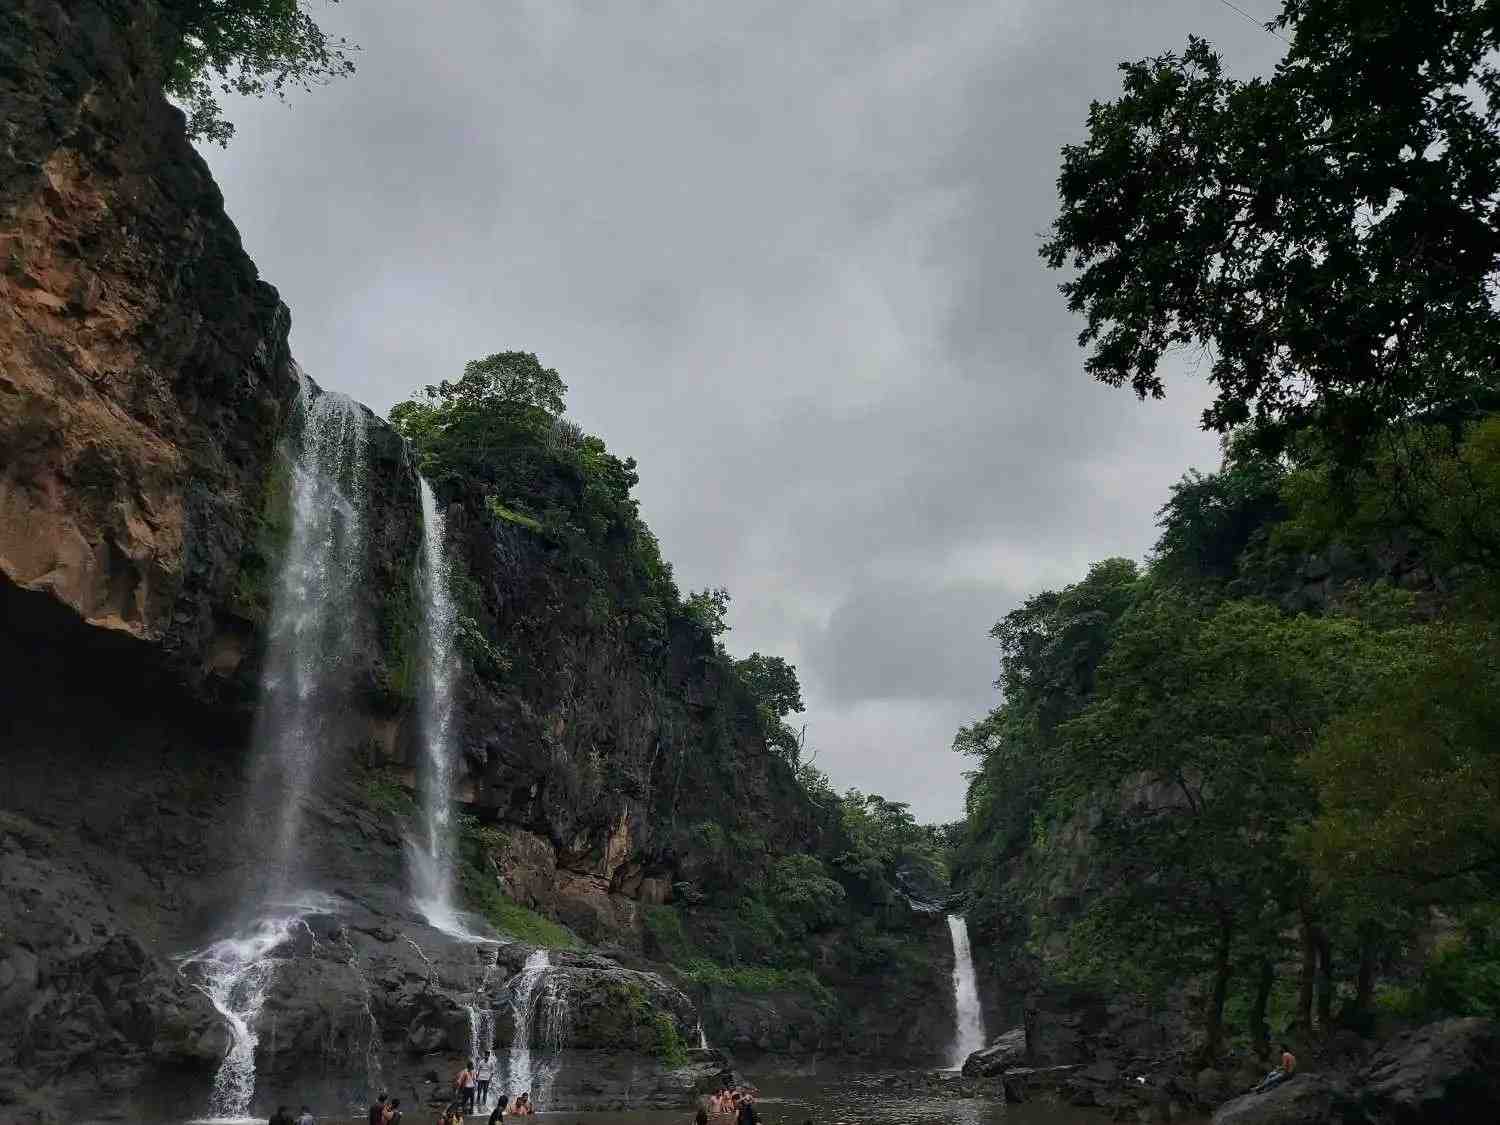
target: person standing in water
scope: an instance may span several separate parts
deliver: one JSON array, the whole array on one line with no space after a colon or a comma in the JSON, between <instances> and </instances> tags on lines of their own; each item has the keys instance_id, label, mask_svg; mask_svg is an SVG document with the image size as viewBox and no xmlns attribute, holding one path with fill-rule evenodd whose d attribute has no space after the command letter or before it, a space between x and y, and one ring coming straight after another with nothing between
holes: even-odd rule
<instances>
[{"instance_id":1,"label":"person standing in water","mask_svg":"<svg viewBox=\"0 0 1500 1125\"><path fill-rule=\"evenodd\" d=\"M488 1103L490 1089L495 1063L493 1052L486 1052L485 1057L481 1060L476 1070L476 1097L477 1107L481 1112Z\"/></svg>"},{"instance_id":2,"label":"person standing in water","mask_svg":"<svg viewBox=\"0 0 1500 1125\"><path fill-rule=\"evenodd\" d=\"M368 1110L368 1125L384 1125L387 1094L382 1092Z\"/></svg>"}]
</instances>

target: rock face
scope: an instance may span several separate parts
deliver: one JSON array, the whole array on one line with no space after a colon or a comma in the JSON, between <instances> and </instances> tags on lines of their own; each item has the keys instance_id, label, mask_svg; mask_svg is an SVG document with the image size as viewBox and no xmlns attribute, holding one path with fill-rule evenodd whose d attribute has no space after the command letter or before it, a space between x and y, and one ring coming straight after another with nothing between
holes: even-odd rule
<instances>
[{"instance_id":1,"label":"rock face","mask_svg":"<svg viewBox=\"0 0 1500 1125\"><path fill-rule=\"evenodd\" d=\"M0 154L0 537L0 577L21 589L43 593L95 627L149 641L166 669L196 687L236 672L216 638L236 631L230 608L241 554L250 541L280 427L295 388L286 347L288 313L243 251L207 168L184 138L180 114L165 102L154 79L168 30L154 6L22 0L0 13L0 103L6 107L7 142Z\"/></svg>"},{"instance_id":2,"label":"rock face","mask_svg":"<svg viewBox=\"0 0 1500 1125\"><path fill-rule=\"evenodd\" d=\"M321 393L287 354L288 313L243 251L214 184L156 79L172 39L171 2L20 0L0 12L0 97L7 128L0 169L0 708L0 1083L0 1121L84 1116L110 1095L127 1119L150 1120L206 1105L210 1081L229 1044L226 1022L197 986L190 955L240 925L241 893L263 864L265 827L245 815L258 688L289 497L289 445L301 400ZM646 911L760 874L769 857L812 844L815 827L787 764L767 751L752 699L698 631L674 629L647 658L625 629L595 623L545 538L483 517L483 497L443 496L470 609L505 647L513 672L502 685L466 676L460 688L464 802L485 822L494 889L628 960L553 951L556 1000L526 1030L561 1069L550 1092L553 1106L683 1105L726 1073L726 1057L697 1047L697 1027L745 1054L852 1049L910 1057L913 1043L941 1048L949 1014L922 988L849 978L849 1022L797 991L751 995L696 986L644 964ZM473 1043L475 1014L493 1010L495 1045L502 1058L518 1036L507 994L531 946L454 941L410 912L401 857L418 746L413 704L419 610L413 577L422 539L416 477L404 441L366 411L368 532L363 584L343 628L354 652L323 739L327 774L302 796L303 877L331 897L271 958L275 968L256 1026L257 1110L283 1099L352 1107L380 1083L416 1105L439 1094ZM946 979L945 950L933 946L933 974Z\"/></svg>"},{"instance_id":3,"label":"rock face","mask_svg":"<svg viewBox=\"0 0 1500 1125\"><path fill-rule=\"evenodd\" d=\"M1317 1125L1344 1120L1345 1113L1352 1110L1353 1104L1346 1087L1339 1083L1316 1074L1300 1074L1263 1093L1243 1095L1228 1102L1214 1114L1213 1125Z\"/></svg>"},{"instance_id":4,"label":"rock face","mask_svg":"<svg viewBox=\"0 0 1500 1125\"><path fill-rule=\"evenodd\" d=\"M1407 1033L1382 1048L1359 1076L1361 1102L1370 1111L1371 1119L1396 1125L1414 1125L1431 1122L1500 1120L1500 1024L1490 1020L1470 1018L1441 1021Z\"/></svg>"},{"instance_id":5,"label":"rock face","mask_svg":"<svg viewBox=\"0 0 1500 1125\"><path fill-rule=\"evenodd\" d=\"M1008 1069L1024 1065L1027 1059L1026 1033L1024 1028L1016 1028L997 1037L986 1047L970 1055L963 1064L962 1073L971 1077L994 1077L1002 1074Z\"/></svg>"}]
</instances>

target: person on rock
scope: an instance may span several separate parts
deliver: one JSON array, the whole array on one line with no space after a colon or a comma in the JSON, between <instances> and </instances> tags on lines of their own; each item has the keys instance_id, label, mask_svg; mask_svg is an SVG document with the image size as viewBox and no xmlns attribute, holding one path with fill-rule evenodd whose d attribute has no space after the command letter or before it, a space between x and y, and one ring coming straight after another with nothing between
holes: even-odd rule
<instances>
[{"instance_id":1,"label":"person on rock","mask_svg":"<svg viewBox=\"0 0 1500 1125\"><path fill-rule=\"evenodd\" d=\"M476 1098L477 1108L481 1113L488 1103L495 1064L493 1052L488 1052L478 1065L475 1072Z\"/></svg>"},{"instance_id":2,"label":"person on rock","mask_svg":"<svg viewBox=\"0 0 1500 1125\"><path fill-rule=\"evenodd\" d=\"M1280 1043L1281 1053L1280 1066L1268 1074L1254 1089L1251 1093L1261 1093L1273 1088L1292 1077L1297 1067L1296 1058L1288 1044L1284 1042Z\"/></svg>"},{"instance_id":3,"label":"person on rock","mask_svg":"<svg viewBox=\"0 0 1500 1125\"><path fill-rule=\"evenodd\" d=\"M384 1125L387 1099L387 1094L382 1092L368 1110L368 1125Z\"/></svg>"}]
</instances>

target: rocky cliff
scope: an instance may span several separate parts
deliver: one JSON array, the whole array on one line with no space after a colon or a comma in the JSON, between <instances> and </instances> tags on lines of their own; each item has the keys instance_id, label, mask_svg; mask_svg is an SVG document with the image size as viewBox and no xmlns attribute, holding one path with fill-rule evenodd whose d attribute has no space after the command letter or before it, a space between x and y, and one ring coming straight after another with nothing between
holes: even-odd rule
<instances>
[{"instance_id":1,"label":"rocky cliff","mask_svg":"<svg viewBox=\"0 0 1500 1125\"><path fill-rule=\"evenodd\" d=\"M197 984L192 957L241 921L270 841L268 823L246 813L276 571L286 545L291 466L299 408L321 393L287 354L288 312L245 254L213 181L157 81L173 35L170 5L23 0L0 11L0 100L7 130L0 163L0 708L0 1118L65 1119L108 1093L133 1120L200 1112L230 1041L225 1020ZM830 821L808 805L786 762L769 751L754 702L703 632L676 620L644 647L628 615L600 610L553 539L493 514L485 497L450 481L439 486L467 622L496 661L483 675L469 661L459 686L464 904L493 941L475 944L432 929L407 901L402 847L415 817L418 491L411 449L367 410L361 584L343 629L353 658L321 735L327 768L301 796L306 881L323 892L275 950L272 984L255 1018L256 1109L284 1098L352 1106L379 1083L417 1102L440 1090L474 1039L476 1013L495 1011L495 1047L503 1056L519 1032L511 1013L523 965L539 944L552 947L547 996L522 1029L551 1056L555 1105L612 1104L623 1095L678 1105L696 1085L716 1080L727 1060L695 1047L699 1025L746 1057L844 1049L881 1057L936 1057L946 1047L948 951L939 918L895 904L883 920L907 958L850 968L837 930L812 943L834 991L811 996L789 976L721 981L675 967L656 933L685 905L702 906L694 948L722 950L733 911L714 904L781 856L816 847Z\"/></svg>"}]
</instances>

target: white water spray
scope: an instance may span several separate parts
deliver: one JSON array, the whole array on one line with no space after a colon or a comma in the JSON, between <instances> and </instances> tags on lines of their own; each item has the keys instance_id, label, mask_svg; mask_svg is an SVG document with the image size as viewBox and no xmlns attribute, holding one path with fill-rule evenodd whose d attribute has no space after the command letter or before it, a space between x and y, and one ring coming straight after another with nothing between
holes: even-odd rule
<instances>
[{"instance_id":1,"label":"white water spray","mask_svg":"<svg viewBox=\"0 0 1500 1125\"><path fill-rule=\"evenodd\" d=\"M543 981L550 967L547 950L537 949L529 956L522 969L509 983L509 1003L513 1020L512 1042L507 1063L504 1088L499 1094L514 1096L522 1092L532 1091L542 1076L535 1067L531 1045L531 1038L536 1016L536 1005Z\"/></svg>"},{"instance_id":2,"label":"white water spray","mask_svg":"<svg viewBox=\"0 0 1500 1125\"><path fill-rule=\"evenodd\" d=\"M952 977L956 1015L956 1033L951 1066L962 1067L969 1055L985 1046L985 1035L982 1010L980 1005L966 921L962 915L948 915L947 919L954 952L955 964Z\"/></svg>"},{"instance_id":3,"label":"white water spray","mask_svg":"<svg viewBox=\"0 0 1500 1125\"><path fill-rule=\"evenodd\" d=\"M282 904L283 913L259 918L243 931L181 958L178 969L207 996L227 1023L231 1037L230 1047L214 1077L208 1115L217 1118L242 1118L248 1115L255 1085L255 1052L259 1038L256 1022L268 994L278 959L274 955L312 913L329 911L334 904L323 896L314 896L301 902Z\"/></svg>"},{"instance_id":4,"label":"white water spray","mask_svg":"<svg viewBox=\"0 0 1500 1125\"><path fill-rule=\"evenodd\" d=\"M434 927L459 937L470 937L453 906L453 826L450 806L455 749L452 735L454 690L457 668L454 640L456 613L451 594L445 546L445 521L429 483L419 480L423 523L423 551L419 578L423 601L423 636L424 678L418 705L422 747L421 774L421 837L408 841L413 899L418 909Z\"/></svg>"}]
</instances>

